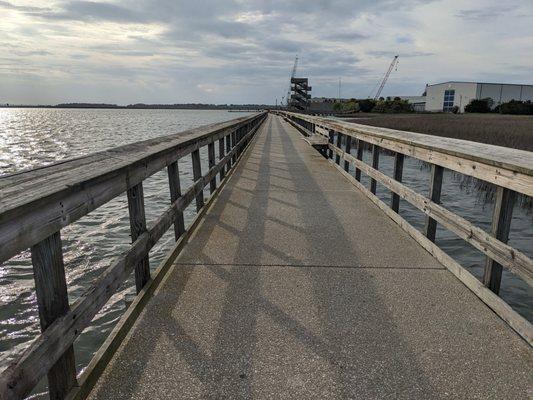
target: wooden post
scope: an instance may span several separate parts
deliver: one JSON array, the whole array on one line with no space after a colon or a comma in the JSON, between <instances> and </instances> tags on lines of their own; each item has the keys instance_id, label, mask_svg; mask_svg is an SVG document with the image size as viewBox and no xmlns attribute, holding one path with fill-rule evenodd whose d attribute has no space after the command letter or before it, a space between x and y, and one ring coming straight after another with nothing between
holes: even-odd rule
<instances>
[{"instance_id":1,"label":"wooden post","mask_svg":"<svg viewBox=\"0 0 533 400\"><path fill-rule=\"evenodd\" d=\"M144 198L142 181L127 191L128 205L130 220L130 228L132 243L143 233L147 231L146 224ZM136 265L135 272L135 280L137 293L139 293L150 278L149 256L147 253L143 259Z\"/></svg>"},{"instance_id":2,"label":"wooden post","mask_svg":"<svg viewBox=\"0 0 533 400\"><path fill-rule=\"evenodd\" d=\"M60 232L56 232L30 248L34 274L36 295L39 313L41 329L43 332L58 318L64 315L70 310L68 297L62 251ZM77 384L76 377L76 368L73 347L71 346L58 360L48 372L49 392L50 399L57 400L64 399L69 391Z\"/></svg>"},{"instance_id":3,"label":"wooden post","mask_svg":"<svg viewBox=\"0 0 533 400\"><path fill-rule=\"evenodd\" d=\"M341 148L342 138L342 134L339 132L337 132L336 147ZM340 156L337 152L335 159L336 164L340 165Z\"/></svg>"},{"instance_id":4,"label":"wooden post","mask_svg":"<svg viewBox=\"0 0 533 400\"><path fill-rule=\"evenodd\" d=\"M216 163L215 158L215 149L214 142L212 142L208 144L208 161L209 169L213 168L214 167ZM210 194L212 195L216 189L216 174L210 182Z\"/></svg>"},{"instance_id":5,"label":"wooden post","mask_svg":"<svg viewBox=\"0 0 533 400\"><path fill-rule=\"evenodd\" d=\"M329 142L332 146L334 143L334 132L333 130L329 130L328 132L329 136ZM331 149L329 149L329 154L328 158L332 159L333 157L333 150Z\"/></svg>"},{"instance_id":6,"label":"wooden post","mask_svg":"<svg viewBox=\"0 0 533 400\"><path fill-rule=\"evenodd\" d=\"M347 154L350 154L351 152L351 136L348 136L347 134L346 139L345 150ZM349 161L345 160L344 163L344 168L346 172L348 172L350 163Z\"/></svg>"},{"instance_id":7,"label":"wooden post","mask_svg":"<svg viewBox=\"0 0 533 400\"><path fill-rule=\"evenodd\" d=\"M226 152L229 154L231 150L231 134L229 134L225 137L226 139ZM229 171L232 165L232 159L230 158L227 163L226 166L226 172L230 172Z\"/></svg>"},{"instance_id":8,"label":"wooden post","mask_svg":"<svg viewBox=\"0 0 533 400\"><path fill-rule=\"evenodd\" d=\"M194 182L202 178L201 165L200 154L199 150L196 150L191 153L192 154L192 158L193 176ZM198 211L204 206L204 201L203 190L198 193L196 197L196 201L197 211Z\"/></svg>"},{"instance_id":9,"label":"wooden post","mask_svg":"<svg viewBox=\"0 0 533 400\"><path fill-rule=\"evenodd\" d=\"M380 149L378 145L373 144L372 147L372 168L378 170L379 166L379 151ZM376 180L371 178L370 186L370 190L372 194L376 194L377 183Z\"/></svg>"},{"instance_id":10,"label":"wooden post","mask_svg":"<svg viewBox=\"0 0 533 400\"><path fill-rule=\"evenodd\" d=\"M237 134L238 129L236 130L235 130L230 134L231 138L231 146L232 150L234 148L236 144L236 140ZM232 164L235 164L236 162L237 157L237 153L235 152L232 157Z\"/></svg>"},{"instance_id":11,"label":"wooden post","mask_svg":"<svg viewBox=\"0 0 533 400\"><path fill-rule=\"evenodd\" d=\"M493 212L491 232L492 235L503 243L507 243L509 235L513 209L517 193L512 190L498 186L497 188L496 199ZM483 281L484 285L498 295L501 283L502 267L499 263L487 257L486 262Z\"/></svg>"},{"instance_id":12,"label":"wooden post","mask_svg":"<svg viewBox=\"0 0 533 400\"><path fill-rule=\"evenodd\" d=\"M431 166L431 175L429 195L429 199L436 204L440 204L441 192L443 177L444 167L433 164ZM432 218L428 216L426 217L425 232L426 236L431 242L435 242L436 237L437 221Z\"/></svg>"},{"instance_id":13,"label":"wooden post","mask_svg":"<svg viewBox=\"0 0 533 400\"><path fill-rule=\"evenodd\" d=\"M394 167L393 177L397 182L402 182L402 178L404 159L404 154L396 152L395 156ZM399 211L400 198L398 194L392 192L391 202L391 206L392 210L398 213Z\"/></svg>"},{"instance_id":14,"label":"wooden post","mask_svg":"<svg viewBox=\"0 0 533 400\"><path fill-rule=\"evenodd\" d=\"M225 155L225 151L224 138L220 138L222 139L219 139L219 162L223 159ZM220 170L220 181L222 181L224 179L225 175L225 170L226 166L222 166Z\"/></svg>"},{"instance_id":15,"label":"wooden post","mask_svg":"<svg viewBox=\"0 0 533 400\"><path fill-rule=\"evenodd\" d=\"M360 161L364 160L363 159L364 143L366 143L359 139L357 141L357 154L356 158ZM357 168L355 170L355 179L358 181L362 180L361 179L361 170Z\"/></svg>"},{"instance_id":16,"label":"wooden post","mask_svg":"<svg viewBox=\"0 0 533 400\"><path fill-rule=\"evenodd\" d=\"M180 183L178 161L175 161L169 165L167 169L169 181L170 195L171 203L174 203L181 195L181 187ZM175 239L178 240L185 231L183 212L179 211L177 214L174 223Z\"/></svg>"}]
</instances>

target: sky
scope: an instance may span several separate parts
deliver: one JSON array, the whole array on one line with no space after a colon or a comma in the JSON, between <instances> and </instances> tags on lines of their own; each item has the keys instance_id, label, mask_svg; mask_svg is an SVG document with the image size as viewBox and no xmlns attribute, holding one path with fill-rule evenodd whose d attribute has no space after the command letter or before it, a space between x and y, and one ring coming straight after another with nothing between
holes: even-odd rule
<instances>
[{"instance_id":1,"label":"sky","mask_svg":"<svg viewBox=\"0 0 533 400\"><path fill-rule=\"evenodd\" d=\"M384 74L395 54L399 55L399 66L392 72L383 95L421 95L426 84L454 80L533 84L533 0L316 0L212 0L174 0L30 1L0 0L0 103L31 104L53 104L66 102L147 103L254 103L273 104L286 94L295 55L299 57L297 76L309 78L313 96L337 97L341 79L341 97L366 98Z\"/></svg>"}]
</instances>

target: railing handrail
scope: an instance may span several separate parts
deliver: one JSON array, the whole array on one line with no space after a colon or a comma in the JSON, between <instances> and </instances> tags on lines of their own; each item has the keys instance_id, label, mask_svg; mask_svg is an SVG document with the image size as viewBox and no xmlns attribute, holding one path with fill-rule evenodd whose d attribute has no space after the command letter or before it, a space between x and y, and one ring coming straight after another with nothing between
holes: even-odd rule
<instances>
[{"instance_id":1,"label":"railing handrail","mask_svg":"<svg viewBox=\"0 0 533 400\"><path fill-rule=\"evenodd\" d=\"M30 246L35 280L35 288L42 332L6 369L0 372L0 399L20 399L27 395L43 376L48 375L51 398L64 398L77 390L75 361L73 348L74 342L131 273L135 270L136 308L132 313L138 314L187 241L206 209L226 180L267 114L259 113L251 116L202 127L177 134L136 143L41 168L4 177L2 189L10 189L4 199L10 200L0 211L0 262ZM60 230L120 194L127 194L132 245L120 255L92 282L90 286L73 304L69 304ZM155 173L167 169L169 184L169 206L156 220L147 225L142 181ZM176 244L153 275L149 265L149 251L173 224ZM193 184L182 193L179 174L178 160L191 154ZM190 227L185 228L183 212L195 198L197 215ZM110 357L117 347L104 345L104 353L98 352L91 362L101 363L100 357ZM200 149L207 145L208 171L202 175ZM134 318L127 315L125 320L117 325L119 336L128 330ZM85 372L81 378L85 389L92 383ZM23 199L20 190L35 190L32 196ZM204 203L204 189L208 185L211 197ZM95 377L99 372L96 368L88 373ZM217 141L219 148L218 163L215 148ZM216 175L220 175L220 186L217 185ZM49 187L40 187L47 182Z\"/></svg>"},{"instance_id":2,"label":"railing handrail","mask_svg":"<svg viewBox=\"0 0 533 400\"><path fill-rule=\"evenodd\" d=\"M455 171L487 181L533 197L533 160L532 153L528 151L451 138L370 126L303 114L281 111L280 113L307 121L323 128L368 141L377 144L381 147L451 169ZM456 158L472 162L471 165L458 164ZM426 152L426 154L416 154L417 150ZM478 164L481 164L483 168L478 168ZM375 141L369 141L371 137Z\"/></svg>"},{"instance_id":3,"label":"railing handrail","mask_svg":"<svg viewBox=\"0 0 533 400\"><path fill-rule=\"evenodd\" d=\"M437 138L433 136L357 125L303 114L280 111L289 122L307 136L314 137L318 134L328 137L327 141L320 143L322 153L344 176L421 245L445 266L526 340L533 347L533 325L514 310L498 296L503 267L518 276L529 286L533 285L533 260L524 253L507 244L515 201L517 192L533 196L533 177L528 167L532 162L531 152L505 148L460 140ZM486 232L469 221L440 205L444 168L478 178L496 185L495 204L492 217L491 232ZM438 223L486 255L484 274L482 283L434 243ZM427 197L411 189L402 183L403 168L405 155L427 162L432 166ZM400 199L405 200L426 215L426 224L422 233L399 215ZM389 176L379 171L379 157L381 148L391 151L395 157L393 175ZM378 182L391 192L390 206L375 195ZM525 156L520 168L513 164L496 161L508 154ZM372 151L371 165L363 161L363 151L370 144ZM487 158L480 149L498 149L501 155L491 154ZM361 182L361 172L370 178L370 188L365 187ZM355 174L350 174L350 164L354 166ZM466 149L479 149L478 154ZM456 149L450 148L452 143L458 145ZM356 149L356 156L351 154Z\"/></svg>"},{"instance_id":4,"label":"railing handrail","mask_svg":"<svg viewBox=\"0 0 533 400\"><path fill-rule=\"evenodd\" d=\"M257 118L263 113L257 113L252 115L188 130L175 134L168 135L129 144L94 153L82 157L61 161L53 164L0 177L0 263L38 242L53 232L75 221L180 158L216 139L223 136ZM96 190L95 185L101 188L110 184L115 180L121 183L109 188L103 193L89 193ZM18 228L12 225L16 218ZM57 206L58 202L62 202L61 208Z\"/></svg>"}]
</instances>

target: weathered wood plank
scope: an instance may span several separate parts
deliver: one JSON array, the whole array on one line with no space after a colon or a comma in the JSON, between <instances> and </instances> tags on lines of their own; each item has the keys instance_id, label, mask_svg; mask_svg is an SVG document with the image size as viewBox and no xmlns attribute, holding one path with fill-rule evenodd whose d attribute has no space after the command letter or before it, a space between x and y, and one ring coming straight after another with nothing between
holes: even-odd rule
<instances>
[{"instance_id":1,"label":"weathered wood plank","mask_svg":"<svg viewBox=\"0 0 533 400\"><path fill-rule=\"evenodd\" d=\"M444 168L440 166L433 164L431 167L431 173L429 195L429 199L436 204L440 204L441 191L442 187L443 177ZM425 227L424 231L426 236L431 242L435 242L436 237L437 223L432 217L426 216L426 220Z\"/></svg>"},{"instance_id":2,"label":"weathered wood plank","mask_svg":"<svg viewBox=\"0 0 533 400\"><path fill-rule=\"evenodd\" d=\"M201 166L201 162L199 150L195 150L195 151L191 153L192 161L193 176L194 182L198 181L202 176ZM204 197L203 191L196 194L196 207L198 212L203 206L204 204ZM233 158L235 156L235 151L232 154ZM235 162L235 157L232 161Z\"/></svg>"},{"instance_id":3,"label":"weathered wood plank","mask_svg":"<svg viewBox=\"0 0 533 400\"><path fill-rule=\"evenodd\" d=\"M136 241L138 237L147 231L146 222L143 186L142 182L128 189L127 193L131 236L132 243ZM148 252L139 263L135 266L135 280L137 293L139 293L150 278L149 256Z\"/></svg>"},{"instance_id":4,"label":"weathered wood plank","mask_svg":"<svg viewBox=\"0 0 533 400\"><path fill-rule=\"evenodd\" d=\"M372 167L374 170L378 170L379 166L379 157L380 149L378 145L374 144L372 146ZM376 192L377 187L377 183L376 179L372 178L371 177L370 184L370 189L371 193L375 194Z\"/></svg>"},{"instance_id":5,"label":"weathered wood plank","mask_svg":"<svg viewBox=\"0 0 533 400\"><path fill-rule=\"evenodd\" d=\"M449 138L440 137L384 128L379 128L311 116L303 115L302 118L312 121L324 128L334 130L382 147L397 152L471 176L508 188L533 197L533 159L530 152L526 151Z\"/></svg>"},{"instance_id":6,"label":"weathered wood plank","mask_svg":"<svg viewBox=\"0 0 533 400\"><path fill-rule=\"evenodd\" d=\"M27 395L31 390L71 345L96 314L116 291L131 272L134 267L149 251L174 222L178 211L182 212L203 189L207 183L216 175L225 164L229 163L234 154L243 143L242 141L233 149L213 168L203 177L199 179L163 213L147 231L141 234L128 250L118 257L116 261L99 276L88 290L73 304L72 309L63 316L56 319L16 360L0 373L0 394L6 399L20 399ZM248 134L255 133L256 128Z\"/></svg>"},{"instance_id":7,"label":"weathered wood plank","mask_svg":"<svg viewBox=\"0 0 533 400\"><path fill-rule=\"evenodd\" d=\"M352 140L351 136L347 136L346 138L345 149L346 153L350 154L351 152L351 140ZM345 160L344 163L344 167L345 171L349 172L349 165L350 165L349 161Z\"/></svg>"},{"instance_id":8,"label":"weathered wood plank","mask_svg":"<svg viewBox=\"0 0 533 400\"><path fill-rule=\"evenodd\" d=\"M167 273L171 268L175 260L191 237L200 223L210 204L216 200L218 194L228 180L221 180L220 184L213 196L208 199L205 206L195 217L185 232L180 238L175 245L167 254L165 258L154 272L153 277L134 300L108 337L105 342L94 356L88 365L78 379L79 387L74 388L69 394L67 400L81 400L86 398L103 372L115 353L119 348L122 342L155 291L163 280ZM227 159L223 161L224 157L220 157L218 162L222 164L220 171L224 171L224 163L227 163ZM247 146L248 142L243 145Z\"/></svg>"},{"instance_id":9,"label":"weathered wood plank","mask_svg":"<svg viewBox=\"0 0 533 400\"><path fill-rule=\"evenodd\" d=\"M220 138L222 139L219 139L219 161L224 157L225 153L225 147L224 138ZM225 168L222 168L220 172L220 178L221 182L224 178L225 176Z\"/></svg>"},{"instance_id":10,"label":"weathered wood plank","mask_svg":"<svg viewBox=\"0 0 533 400\"><path fill-rule=\"evenodd\" d=\"M508 242L514 204L516 197L516 192L498 186L494 206L491 230L491 233L495 238L504 243ZM502 272L502 265L490 258L487 258L484 273L483 282L485 286L498 295L500 289Z\"/></svg>"},{"instance_id":11,"label":"weathered wood plank","mask_svg":"<svg viewBox=\"0 0 533 400\"><path fill-rule=\"evenodd\" d=\"M208 164L210 169L215 166L215 149L214 142L208 144ZM210 181L210 194L212 195L216 189L216 177Z\"/></svg>"},{"instance_id":12,"label":"weathered wood plank","mask_svg":"<svg viewBox=\"0 0 533 400\"><path fill-rule=\"evenodd\" d=\"M336 144L337 148L341 148L342 139L342 135L340 132L336 132ZM337 154L335 157L335 162L338 164L340 164L340 156Z\"/></svg>"},{"instance_id":13,"label":"weathered wood plank","mask_svg":"<svg viewBox=\"0 0 533 400\"><path fill-rule=\"evenodd\" d=\"M393 178L398 182L402 182L403 169L404 159L404 155L400 153L396 153L395 156L394 165ZM399 212L400 196L394 192L392 192L391 199L391 209L396 212Z\"/></svg>"},{"instance_id":14,"label":"weathered wood plank","mask_svg":"<svg viewBox=\"0 0 533 400\"><path fill-rule=\"evenodd\" d=\"M335 132L332 130L328 130L329 142L332 146L334 143L334 138ZM331 150L329 150L328 158L332 159L333 157L333 151Z\"/></svg>"},{"instance_id":15,"label":"weathered wood plank","mask_svg":"<svg viewBox=\"0 0 533 400\"><path fill-rule=\"evenodd\" d=\"M70 311L64 267L60 232L57 232L30 248L35 281L35 287L41 328L43 332L58 319ZM66 395L76 384L76 369L73 346L71 344L58 359L48 372L49 394L50 399L57 400L62 400Z\"/></svg>"},{"instance_id":16,"label":"weathered wood plank","mask_svg":"<svg viewBox=\"0 0 533 400\"><path fill-rule=\"evenodd\" d=\"M365 143L361 140L357 138L357 153L356 158L362 162ZM360 182L361 180L361 171L360 169L356 167L355 170L355 179Z\"/></svg>"},{"instance_id":17,"label":"weathered wood plank","mask_svg":"<svg viewBox=\"0 0 533 400\"><path fill-rule=\"evenodd\" d=\"M231 134L228 134L226 137L226 153L228 154L230 153L232 148L231 143ZM228 172L232 165L232 160L229 161L227 165L227 170Z\"/></svg>"},{"instance_id":18,"label":"weathered wood plank","mask_svg":"<svg viewBox=\"0 0 533 400\"><path fill-rule=\"evenodd\" d=\"M338 166L333 164L346 178L350 182L361 191L375 204L434 257L440 262L502 319L523 338L528 342L530 346L533 346L533 325L514 310L498 296L488 289L473 275L411 225L397 213L393 211L382 201L359 182Z\"/></svg>"},{"instance_id":19,"label":"weathered wood plank","mask_svg":"<svg viewBox=\"0 0 533 400\"><path fill-rule=\"evenodd\" d=\"M236 139L237 134L237 130L232 131L230 135L230 139L231 149L233 149L234 148L237 142L237 137ZM232 158L232 165L236 163L237 155L236 151L235 153L234 151Z\"/></svg>"},{"instance_id":20,"label":"weathered wood plank","mask_svg":"<svg viewBox=\"0 0 533 400\"><path fill-rule=\"evenodd\" d=\"M181 195L181 188L178 162L176 161L168 166L167 171L169 180L169 184L170 196L171 204L175 202ZM179 211L181 212L177 212L174 224L175 239L178 240L185 231L185 228L183 212Z\"/></svg>"},{"instance_id":21,"label":"weathered wood plank","mask_svg":"<svg viewBox=\"0 0 533 400\"><path fill-rule=\"evenodd\" d=\"M533 285L533 261L523 253L513 248L492 236L463 218L446 209L391 178L349 155L333 146L330 146L334 151L360 168L366 174L378 181L390 190L395 192L401 197L434 219L482 252L525 280L529 285Z\"/></svg>"},{"instance_id":22,"label":"weathered wood plank","mask_svg":"<svg viewBox=\"0 0 533 400\"><path fill-rule=\"evenodd\" d=\"M230 131L248 121L263 118L265 114L258 114L251 117L247 117L228 122L195 129L178 134L124 146L78 159L65 161L51 166L0 178L0 254L0 263L6 260L80 218L173 162L212 141L226 136Z\"/></svg>"}]
</instances>

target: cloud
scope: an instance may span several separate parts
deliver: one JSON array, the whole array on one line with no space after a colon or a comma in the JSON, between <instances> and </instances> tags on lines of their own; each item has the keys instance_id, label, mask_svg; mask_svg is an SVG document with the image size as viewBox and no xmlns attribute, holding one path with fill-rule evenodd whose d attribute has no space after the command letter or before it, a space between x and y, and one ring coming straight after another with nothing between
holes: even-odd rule
<instances>
[{"instance_id":1,"label":"cloud","mask_svg":"<svg viewBox=\"0 0 533 400\"><path fill-rule=\"evenodd\" d=\"M488 19L493 19L504 15L512 11L514 7L486 7L479 9L459 10L456 16L463 19L477 21L484 21Z\"/></svg>"},{"instance_id":2,"label":"cloud","mask_svg":"<svg viewBox=\"0 0 533 400\"><path fill-rule=\"evenodd\" d=\"M0 1L0 8L28 13L37 13L49 10L49 8L45 7L24 6L16 5L10 2L6 1Z\"/></svg>"},{"instance_id":3,"label":"cloud","mask_svg":"<svg viewBox=\"0 0 533 400\"><path fill-rule=\"evenodd\" d=\"M59 10L41 9L33 12L38 12L38 16L43 19L58 20L88 21L107 22L132 23L145 23L150 21L149 14L138 12L126 7L117 5L110 3L87 1L70 1L61 4Z\"/></svg>"},{"instance_id":4,"label":"cloud","mask_svg":"<svg viewBox=\"0 0 533 400\"><path fill-rule=\"evenodd\" d=\"M376 57L386 57L391 58L399 54L400 58L426 57L433 56L435 55L435 53L429 52L421 52L417 51L409 52L404 52L382 51L370 51L365 54L367 54Z\"/></svg>"},{"instance_id":5,"label":"cloud","mask_svg":"<svg viewBox=\"0 0 533 400\"><path fill-rule=\"evenodd\" d=\"M299 56L298 75L309 77L315 96L336 96L339 76L343 78L343 94L351 97L363 92L364 97L380 78L394 55L399 54L401 67L392 74L385 89L386 95L419 93L426 82L456 79L503 79L507 71L515 71L508 79L528 81L533 61L522 55L533 53L532 21L533 7L530 0L512 0L503 7L497 0L472 0L466 9L462 0L433 1L423 0L291 0L200 0L118 0L76 1L71 0L20 2L0 0L0 60L0 102L32 103L34 98L64 101L94 101L123 103L196 101L217 102L271 102L285 94L294 57ZM498 17L500 22L480 30L478 22Z\"/></svg>"}]
</instances>

